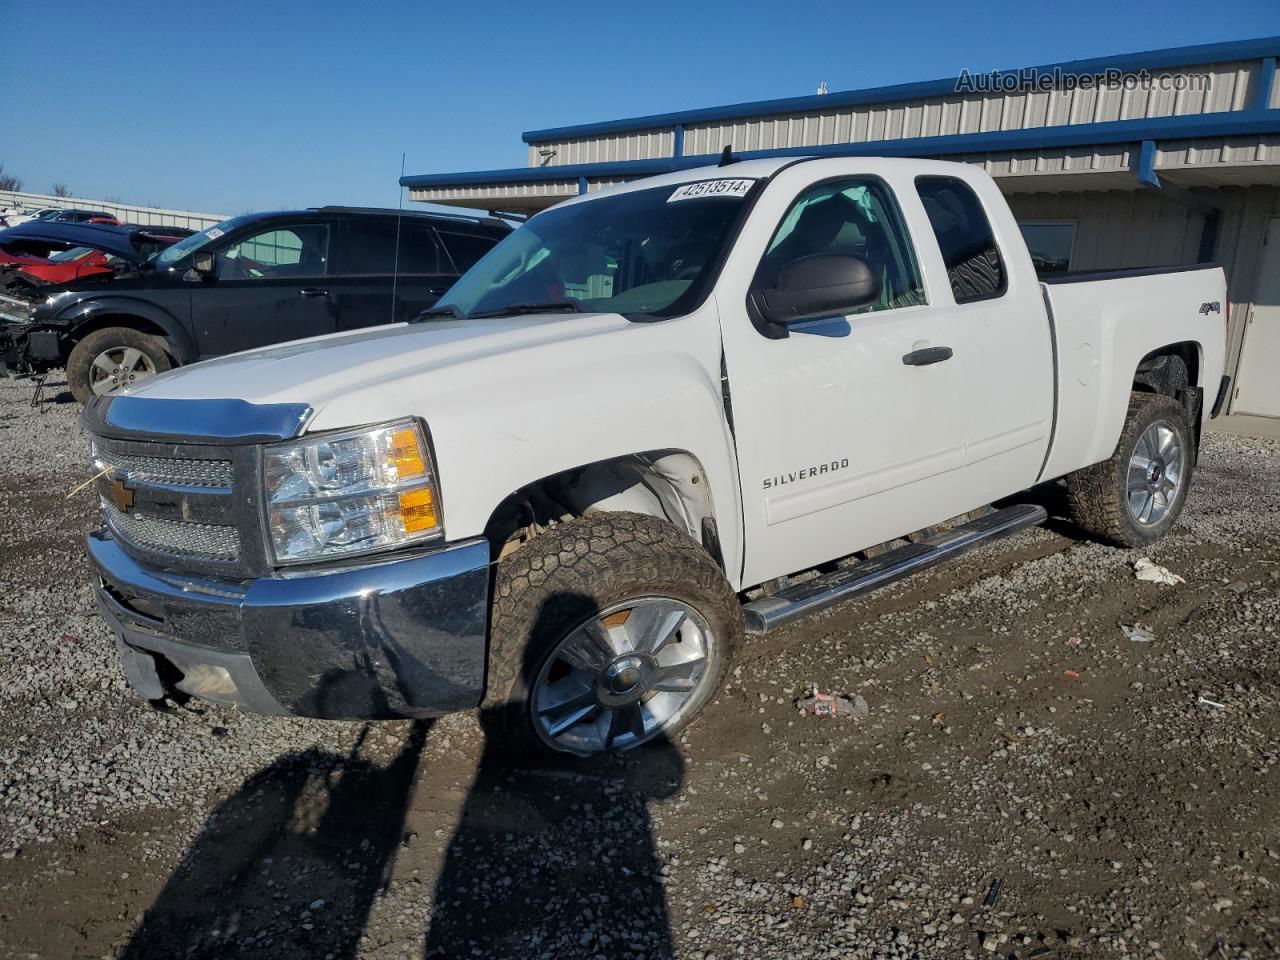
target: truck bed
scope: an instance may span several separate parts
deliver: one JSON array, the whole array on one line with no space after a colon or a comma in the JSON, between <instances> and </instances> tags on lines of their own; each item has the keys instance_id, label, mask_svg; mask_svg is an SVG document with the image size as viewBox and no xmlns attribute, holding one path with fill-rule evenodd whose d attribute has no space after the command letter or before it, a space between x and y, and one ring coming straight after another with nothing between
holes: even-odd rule
<instances>
[{"instance_id":1,"label":"truck bed","mask_svg":"<svg viewBox=\"0 0 1280 960\"><path fill-rule=\"evenodd\" d=\"M1227 292L1224 272L1216 263L1072 274L1040 282L1055 343L1056 410L1052 441L1040 479L1054 479L1078 468L1107 459L1113 452L1122 427L1134 374L1144 357L1156 349L1185 343L1195 368L1189 371L1192 384L1206 388L1211 400L1225 364Z\"/></svg>"}]
</instances>

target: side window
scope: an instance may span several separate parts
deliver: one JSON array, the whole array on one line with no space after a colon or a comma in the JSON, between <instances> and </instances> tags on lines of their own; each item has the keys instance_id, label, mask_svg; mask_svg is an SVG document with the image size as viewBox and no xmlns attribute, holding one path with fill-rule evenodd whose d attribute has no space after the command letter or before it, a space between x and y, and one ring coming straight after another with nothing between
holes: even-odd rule
<instances>
[{"instance_id":1,"label":"side window","mask_svg":"<svg viewBox=\"0 0 1280 960\"><path fill-rule=\"evenodd\" d=\"M284 227L273 227L235 242L217 254L217 275L223 279L257 279L324 276L327 272L329 227L324 224L308 224Z\"/></svg>"},{"instance_id":2,"label":"side window","mask_svg":"<svg viewBox=\"0 0 1280 960\"><path fill-rule=\"evenodd\" d=\"M927 303L912 245L888 186L874 178L857 178L820 184L806 190L790 207L774 235L759 266L753 285L755 289L776 289L782 269L793 261L817 254L844 254L860 257L881 277L881 292L878 299L853 311L862 313Z\"/></svg>"},{"instance_id":3,"label":"side window","mask_svg":"<svg viewBox=\"0 0 1280 960\"><path fill-rule=\"evenodd\" d=\"M342 229L343 237L337 268L342 275L391 275L396 268L395 250L397 230L395 221L376 219L361 219L344 222Z\"/></svg>"},{"instance_id":4,"label":"side window","mask_svg":"<svg viewBox=\"0 0 1280 960\"><path fill-rule=\"evenodd\" d=\"M973 190L961 180L945 177L921 177L916 180L917 188L940 248L956 304L997 297L1007 290L1007 275L993 232L981 204Z\"/></svg>"},{"instance_id":5,"label":"side window","mask_svg":"<svg viewBox=\"0 0 1280 960\"><path fill-rule=\"evenodd\" d=\"M406 217L401 223L401 242L399 262L399 273L404 274L419 274L430 275L449 272L447 266L442 270L439 245L433 228L427 223L412 221Z\"/></svg>"},{"instance_id":6,"label":"side window","mask_svg":"<svg viewBox=\"0 0 1280 960\"><path fill-rule=\"evenodd\" d=\"M459 273L463 274L499 242L493 238L477 235L440 231L440 235Z\"/></svg>"}]
</instances>

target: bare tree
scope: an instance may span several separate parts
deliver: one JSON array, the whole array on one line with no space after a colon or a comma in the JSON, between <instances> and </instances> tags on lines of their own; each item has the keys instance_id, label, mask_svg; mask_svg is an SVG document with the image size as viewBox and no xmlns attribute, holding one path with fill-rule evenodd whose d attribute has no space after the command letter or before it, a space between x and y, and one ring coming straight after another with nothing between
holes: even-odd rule
<instances>
[{"instance_id":1,"label":"bare tree","mask_svg":"<svg viewBox=\"0 0 1280 960\"><path fill-rule=\"evenodd\" d=\"M9 174L4 174L4 165L0 161L0 190L11 191L21 191L23 185L22 181L19 177Z\"/></svg>"},{"instance_id":2,"label":"bare tree","mask_svg":"<svg viewBox=\"0 0 1280 960\"><path fill-rule=\"evenodd\" d=\"M52 187L52 195L56 197L63 198L71 197L72 195L70 188L64 183L54 183Z\"/></svg>"}]
</instances>

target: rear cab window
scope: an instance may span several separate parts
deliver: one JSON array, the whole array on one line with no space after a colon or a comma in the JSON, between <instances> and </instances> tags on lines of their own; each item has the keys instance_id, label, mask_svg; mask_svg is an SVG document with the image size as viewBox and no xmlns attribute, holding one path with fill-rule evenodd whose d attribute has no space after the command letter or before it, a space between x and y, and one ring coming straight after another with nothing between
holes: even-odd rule
<instances>
[{"instance_id":1,"label":"rear cab window","mask_svg":"<svg viewBox=\"0 0 1280 960\"><path fill-rule=\"evenodd\" d=\"M959 304L997 298L1006 292L1008 284L1007 271L986 214L976 194L968 184L958 178L929 176L916 178L916 187L940 249L955 302Z\"/></svg>"}]
</instances>

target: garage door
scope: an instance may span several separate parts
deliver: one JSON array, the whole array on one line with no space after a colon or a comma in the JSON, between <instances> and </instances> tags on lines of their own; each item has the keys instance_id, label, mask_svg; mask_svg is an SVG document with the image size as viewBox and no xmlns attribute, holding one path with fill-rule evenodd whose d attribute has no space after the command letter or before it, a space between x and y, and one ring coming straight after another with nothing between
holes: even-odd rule
<instances>
[{"instance_id":1,"label":"garage door","mask_svg":"<svg viewBox=\"0 0 1280 960\"><path fill-rule=\"evenodd\" d=\"M1247 320L1238 372L1238 386L1231 412L1236 413L1280 417L1280 218L1274 218L1270 223L1251 310Z\"/></svg>"}]
</instances>

